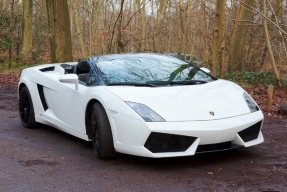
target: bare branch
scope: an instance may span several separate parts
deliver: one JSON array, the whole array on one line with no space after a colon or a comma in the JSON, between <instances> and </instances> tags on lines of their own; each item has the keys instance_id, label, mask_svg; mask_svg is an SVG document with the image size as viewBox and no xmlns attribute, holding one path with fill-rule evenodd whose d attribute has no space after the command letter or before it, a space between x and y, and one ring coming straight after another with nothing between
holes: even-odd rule
<instances>
[{"instance_id":1,"label":"bare branch","mask_svg":"<svg viewBox=\"0 0 287 192\"><path fill-rule=\"evenodd\" d=\"M260 15L270 23L276 28L286 35L287 35L287 32L286 32L279 26L266 16L262 13L253 7L249 5L243 1L242 0L238 0L238 1L243 3L244 5L258 13Z\"/></svg>"}]
</instances>

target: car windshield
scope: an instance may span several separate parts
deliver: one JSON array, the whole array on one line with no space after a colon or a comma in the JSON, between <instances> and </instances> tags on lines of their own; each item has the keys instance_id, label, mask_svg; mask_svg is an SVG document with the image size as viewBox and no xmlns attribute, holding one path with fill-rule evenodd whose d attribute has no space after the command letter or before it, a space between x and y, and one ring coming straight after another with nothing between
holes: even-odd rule
<instances>
[{"instance_id":1,"label":"car windshield","mask_svg":"<svg viewBox=\"0 0 287 192\"><path fill-rule=\"evenodd\" d=\"M117 85L122 84L129 85L134 83L135 84L147 85L156 84L172 84L170 83L176 84L179 82L185 82L182 84L188 84L187 81L197 82L202 82L206 83L214 80L214 78L195 67L179 59L170 56L162 55L145 54L143 55L131 55L115 57L111 56L93 58L95 62L98 69L100 70L103 77L108 85L117 84Z\"/></svg>"}]
</instances>

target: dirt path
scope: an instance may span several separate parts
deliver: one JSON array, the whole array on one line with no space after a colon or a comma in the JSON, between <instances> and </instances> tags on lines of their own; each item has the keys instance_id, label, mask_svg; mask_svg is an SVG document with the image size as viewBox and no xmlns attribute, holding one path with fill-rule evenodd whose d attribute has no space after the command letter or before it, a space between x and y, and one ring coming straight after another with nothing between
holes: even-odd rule
<instances>
[{"instance_id":1,"label":"dirt path","mask_svg":"<svg viewBox=\"0 0 287 192\"><path fill-rule=\"evenodd\" d=\"M6 88L0 88L0 191L18 192L45 191L81 191L85 190L94 191L123 191L127 192L146 191L220 191L287 191L287 119L279 119L272 117L266 117L263 130L265 140L263 144L250 148L224 152L196 155L191 157L177 158L153 159L122 155L113 160L98 160L93 153L92 144L81 140L47 126L43 126L32 130L22 127L18 114L16 89Z\"/></svg>"}]
</instances>

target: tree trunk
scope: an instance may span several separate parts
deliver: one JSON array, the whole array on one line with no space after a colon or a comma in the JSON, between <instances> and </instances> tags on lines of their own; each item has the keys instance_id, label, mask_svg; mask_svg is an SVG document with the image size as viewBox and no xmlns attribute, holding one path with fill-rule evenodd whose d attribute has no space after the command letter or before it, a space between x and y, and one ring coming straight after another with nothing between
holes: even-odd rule
<instances>
[{"instance_id":1,"label":"tree trunk","mask_svg":"<svg viewBox=\"0 0 287 192\"><path fill-rule=\"evenodd\" d=\"M104 0L100 0L97 8L97 17L98 23L97 27L99 31L104 31L106 27L105 20L106 9L105 9L107 2L104 2ZM97 45L100 49L101 51L100 52L101 54L105 54L106 50L105 43L101 43L100 48L99 45ZM100 37L100 41L103 42L105 41L105 38L102 34Z\"/></svg>"},{"instance_id":2,"label":"tree trunk","mask_svg":"<svg viewBox=\"0 0 287 192\"><path fill-rule=\"evenodd\" d=\"M50 48L50 58L51 62L56 62L55 39L55 24L54 20L55 12L54 7L53 3L54 4L53 0L46 0L47 16L48 16L49 30Z\"/></svg>"},{"instance_id":3,"label":"tree trunk","mask_svg":"<svg viewBox=\"0 0 287 192\"><path fill-rule=\"evenodd\" d=\"M186 44L187 42L186 35L187 37L186 32L186 23L185 16L186 12L185 14L185 10L182 6L182 2L183 4L182 0L180 0L179 3L179 14L180 24L182 35L182 40L181 47L182 47L181 51L183 54L183 60L186 60Z\"/></svg>"},{"instance_id":4,"label":"tree trunk","mask_svg":"<svg viewBox=\"0 0 287 192\"><path fill-rule=\"evenodd\" d=\"M191 18L191 0L188 0L187 2L188 10L187 17L188 15L188 20L187 25L189 26L188 29L189 45L190 62L192 61L194 54L195 56L194 51L194 44L195 30L192 29L193 23L197 23L196 22L197 18L196 17L192 17L192 21ZM194 13L196 15L198 15L198 1L195 1L194 4L194 10L195 8ZM191 21L192 23L190 23L190 19ZM197 55L196 57L198 57Z\"/></svg>"},{"instance_id":5,"label":"tree trunk","mask_svg":"<svg viewBox=\"0 0 287 192\"><path fill-rule=\"evenodd\" d=\"M23 61L30 62L31 62L32 54L32 0L23 0L23 13L22 32L22 40L23 38L22 45L22 49Z\"/></svg>"},{"instance_id":6,"label":"tree trunk","mask_svg":"<svg viewBox=\"0 0 287 192\"><path fill-rule=\"evenodd\" d=\"M276 0L274 11L274 13L272 15L272 21L275 22L276 20L280 23L282 22L283 10L283 0Z\"/></svg>"},{"instance_id":7,"label":"tree trunk","mask_svg":"<svg viewBox=\"0 0 287 192\"><path fill-rule=\"evenodd\" d=\"M168 38L167 53L170 53L172 49L171 48L171 42L172 36L171 38L172 30L172 25L170 25L172 24L168 25L168 35L167 39ZM168 19L168 23L171 23L171 3L169 0L168 5L168 16L169 14Z\"/></svg>"},{"instance_id":8,"label":"tree trunk","mask_svg":"<svg viewBox=\"0 0 287 192\"><path fill-rule=\"evenodd\" d=\"M219 75L221 79L222 78L224 77L225 65L225 44L226 28L226 22L225 20L226 16L225 9L226 3L227 2L223 1L221 6L221 10L220 12L222 13L221 22L221 43L219 59L219 67L220 71Z\"/></svg>"},{"instance_id":9,"label":"tree trunk","mask_svg":"<svg viewBox=\"0 0 287 192\"><path fill-rule=\"evenodd\" d=\"M141 17L141 52L144 52L146 48L146 10L145 8L146 4L146 0L142 0L142 4Z\"/></svg>"},{"instance_id":10,"label":"tree trunk","mask_svg":"<svg viewBox=\"0 0 287 192\"><path fill-rule=\"evenodd\" d=\"M154 36L158 37L153 39L155 39L154 44L155 49L152 51L157 52L161 52L164 50L162 49L164 45L163 44L163 40L161 36L159 35L161 31L161 22L164 17L164 13L166 9L167 0L159 0L159 7L156 14L155 23L154 29L152 33L153 33L153 38Z\"/></svg>"},{"instance_id":11,"label":"tree trunk","mask_svg":"<svg viewBox=\"0 0 287 192\"><path fill-rule=\"evenodd\" d=\"M219 57L221 49L220 48L222 36L223 28L222 29L223 25L222 24L224 16L225 8L225 0L217 0L216 6L215 21L213 33L212 48L212 57L211 70L211 74L214 76L216 76L216 72L219 65Z\"/></svg>"},{"instance_id":12,"label":"tree trunk","mask_svg":"<svg viewBox=\"0 0 287 192\"><path fill-rule=\"evenodd\" d=\"M255 2L254 0L243 0L245 1L240 1L240 4L238 10L236 19L233 30L231 41L230 57L229 62L228 70L231 71L242 71L244 68L243 62L244 54L245 42L247 35L248 29L248 25L247 25L242 22L250 21L252 18L252 10L251 10L242 4L245 3L252 7L254 6Z\"/></svg>"},{"instance_id":13,"label":"tree trunk","mask_svg":"<svg viewBox=\"0 0 287 192\"><path fill-rule=\"evenodd\" d=\"M112 32L110 40L108 47L108 52L111 53L117 53L118 48L121 50L118 52L123 52L123 49L124 45L122 41L121 29L122 25L122 15L124 0L121 0L120 10L116 20L113 26ZM116 39L117 46L116 47L115 46L116 50L113 50L114 38L115 34L117 34ZM117 32L116 30L117 27Z\"/></svg>"},{"instance_id":14,"label":"tree trunk","mask_svg":"<svg viewBox=\"0 0 287 192\"><path fill-rule=\"evenodd\" d=\"M91 9L88 13L89 21L89 55L92 55L93 50L92 49L92 39L93 23L93 7L94 1L92 1L90 5L91 5Z\"/></svg>"},{"instance_id":15,"label":"tree trunk","mask_svg":"<svg viewBox=\"0 0 287 192\"><path fill-rule=\"evenodd\" d=\"M265 36L266 44L267 46L269 55L271 60L271 64L274 76L275 76L276 82L278 87L282 87L279 74L277 69L273 53L271 46L270 40L269 38L269 34L267 26L267 22L265 18L264 19L263 17L263 21ZM263 13L266 18L266 13L267 12L266 9L266 0L264 0L263 3L263 7L264 11L263 12L265 13Z\"/></svg>"},{"instance_id":16,"label":"tree trunk","mask_svg":"<svg viewBox=\"0 0 287 192\"><path fill-rule=\"evenodd\" d=\"M60 0L62 1L54 0L46 0L47 9L49 25L50 29L50 34L51 56L51 62L64 62L71 61L73 60L72 55L71 31L70 27L70 23L68 5L67 0Z\"/></svg>"},{"instance_id":17,"label":"tree trunk","mask_svg":"<svg viewBox=\"0 0 287 192\"><path fill-rule=\"evenodd\" d=\"M9 45L8 57L9 61L9 70L12 66L12 53L14 41L14 36L15 22L13 22L13 24L10 28L10 35L11 41ZM14 0L12 0L11 5L11 18L14 18Z\"/></svg>"},{"instance_id":18,"label":"tree trunk","mask_svg":"<svg viewBox=\"0 0 287 192\"><path fill-rule=\"evenodd\" d=\"M124 51L124 44L122 38L122 24L123 12L124 0L121 0L120 10L118 23L117 24L117 37L116 42L117 40L118 53L123 53Z\"/></svg>"},{"instance_id":19,"label":"tree trunk","mask_svg":"<svg viewBox=\"0 0 287 192\"><path fill-rule=\"evenodd\" d=\"M79 17L79 13L76 2L75 0L71 2L74 10L74 23L76 31L76 35L78 36L80 51L81 51L81 55L82 57L86 57L87 55L86 56L86 51L85 44L83 38L83 32L80 27Z\"/></svg>"},{"instance_id":20,"label":"tree trunk","mask_svg":"<svg viewBox=\"0 0 287 192\"><path fill-rule=\"evenodd\" d=\"M202 3L203 19L202 21L204 34L203 39L203 45L204 49L203 58L203 62L207 62L209 60L208 57L208 38L209 34L208 27L208 20L206 12L207 11L206 7L206 3L205 0Z\"/></svg>"}]
</instances>

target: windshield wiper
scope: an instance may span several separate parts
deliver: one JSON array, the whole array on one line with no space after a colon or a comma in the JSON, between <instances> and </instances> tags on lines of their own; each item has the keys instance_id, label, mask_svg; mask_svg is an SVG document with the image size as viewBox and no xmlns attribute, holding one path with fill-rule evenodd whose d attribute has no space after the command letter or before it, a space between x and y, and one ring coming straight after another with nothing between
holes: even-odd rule
<instances>
[{"instance_id":1,"label":"windshield wiper","mask_svg":"<svg viewBox=\"0 0 287 192\"><path fill-rule=\"evenodd\" d=\"M146 87L156 87L156 85L148 83L142 83L128 82L120 82L118 83L109 83L106 85L111 86L116 86L120 85L129 86Z\"/></svg>"},{"instance_id":2,"label":"windshield wiper","mask_svg":"<svg viewBox=\"0 0 287 192\"><path fill-rule=\"evenodd\" d=\"M180 84L183 85L191 85L204 84L208 82L201 80L184 80L182 81L170 81L170 85Z\"/></svg>"}]
</instances>

